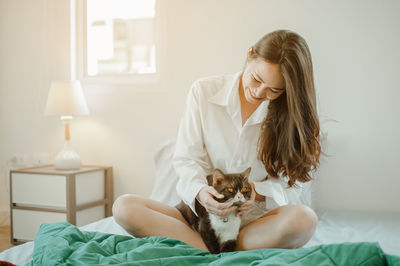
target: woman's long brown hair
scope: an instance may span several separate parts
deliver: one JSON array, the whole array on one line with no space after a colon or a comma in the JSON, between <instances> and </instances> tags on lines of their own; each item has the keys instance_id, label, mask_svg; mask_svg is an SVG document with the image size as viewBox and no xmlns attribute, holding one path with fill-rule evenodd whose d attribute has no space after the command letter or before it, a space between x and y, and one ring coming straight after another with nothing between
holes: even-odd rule
<instances>
[{"instance_id":1,"label":"woman's long brown hair","mask_svg":"<svg viewBox=\"0 0 400 266\"><path fill-rule=\"evenodd\" d=\"M309 182L312 178L310 170L316 170L319 164L319 159L321 152L321 146L319 140L320 126L316 106L316 97L311 56L309 49L304 39L296 33L286 30L278 30L266 35L256 43L249 58L262 58L270 63L279 64L281 73L285 81L285 92L269 103L268 113L262 124L260 137L258 141L258 157L263 163L270 177L278 178L280 174L289 178L288 183L289 187L293 186L297 180L301 182Z\"/></svg>"}]
</instances>

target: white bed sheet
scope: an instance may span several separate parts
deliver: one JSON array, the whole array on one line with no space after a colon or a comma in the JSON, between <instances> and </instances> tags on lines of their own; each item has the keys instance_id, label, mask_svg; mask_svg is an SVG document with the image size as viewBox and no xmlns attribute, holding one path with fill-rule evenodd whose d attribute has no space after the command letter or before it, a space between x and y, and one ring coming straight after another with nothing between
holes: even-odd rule
<instances>
[{"instance_id":1,"label":"white bed sheet","mask_svg":"<svg viewBox=\"0 0 400 266\"><path fill-rule=\"evenodd\" d=\"M317 213L319 220L317 228L313 237L304 247L308 247L317 245L347 242L379 242L380 245L383 251L388 254L400 256L400 213L375 212L357 211L329 210L319 210Z\"/></svg>"},{"instance_id":2,"label":"white bed sheet","mask_svg":"<svg viewBox=\"0 0 400 266\"><path fill-rule=\"evenodd\" d=\"M309 247L317 245L326 244L348 242L378 242L385 253L400 256L400 213L357 212L351 211L317 210L319 221L316 231L313 237L304 247ZM6 260L18 265L22 265L27 263L32 259L33 247L33 242L29 242L22 245L17 246L0 253L0 260ZM131 236L123 228L118 225L111 216L93 223L80 227L81 230L88 231L94 231Z\"/></svg>"}]
</instances>

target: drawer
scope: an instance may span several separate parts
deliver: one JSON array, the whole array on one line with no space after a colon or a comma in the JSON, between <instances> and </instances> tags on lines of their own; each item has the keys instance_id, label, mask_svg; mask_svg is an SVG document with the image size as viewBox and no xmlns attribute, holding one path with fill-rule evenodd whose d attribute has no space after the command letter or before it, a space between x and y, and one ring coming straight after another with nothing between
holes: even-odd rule
<instances>
[{"instance_id":1,"label":"drawer","mask_svg":"<svg viewBox=\"0 0 400 266\"><path fill-rule=\"evenodd\" d=\"M80 227L99 220L104 218L105 216L105 207L103 204L102 206L98 206L79 211L77 212L76 217L76 226Z\"/></svg>"},{"instance_id":2,"label":"drawer","mask_svg":"<svg viewBox=\"0 0 400 266\"><path fill-rule=\"evenodd\" d=\"M104 199L105 195L105 170L100 170L86 173L77 174L75 182L76 182L76 204L79 205L99 200Z\"/></svg>"},{"instance_id":3,"label":"drawer","mask_svg":"<svg viewBox=\"0 0 400 266\"><path fill-rule=\"evenodd\" d=\"M43 207L47 207L66 208L66 176L58 175L32 174L24 173L12 173L11 177L12 187L12 202L21 205L33 206L37 205Z\"/></svg>"},{"instance_id":4,"label":"drawer","mask_svg":"<svg viewBox=\"0 0 400 266\"><path fill-rule=\"evenodd\" d=\"M33 240L36 236L41 224L46 223L50 223L66 221L66 213L47 212L39 211L21 210L13 209L12 211L13 227L13 238L19 240Z\"/></svg>"}]
</instances>

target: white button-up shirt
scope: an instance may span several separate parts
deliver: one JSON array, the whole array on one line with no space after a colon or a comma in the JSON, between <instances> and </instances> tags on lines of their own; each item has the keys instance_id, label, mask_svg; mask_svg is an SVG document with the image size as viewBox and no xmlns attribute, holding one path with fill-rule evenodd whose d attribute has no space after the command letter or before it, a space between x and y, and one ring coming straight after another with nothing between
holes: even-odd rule
<instances>
[{"instance_id":1,"label":"white button-up shirt","mask_svg":"<svg viewBox=\"0 0 400 266\"><path fill-rule=\"evenodd\" d=\"M215 76L201 79L194 82L187 96L186 109L180 124L173 161L173 165L179 178L176 189L182 200L194 210L195 199L200 189L207 185L206 176L212 173L213 169L218 168L225 173L239 173L251 167L249 181L254 182L256 192L266 197L266 209L272 209L276 207L288 204L288 196L285 188L288 180L271 178L265 181L267 173L263 164L257 158L257 145L260 134L260 126L267 114L269 101L262 102L242 127L241 111L239 93L239 84L242 71L231 75Z\"/></svg>"}]
</instances>

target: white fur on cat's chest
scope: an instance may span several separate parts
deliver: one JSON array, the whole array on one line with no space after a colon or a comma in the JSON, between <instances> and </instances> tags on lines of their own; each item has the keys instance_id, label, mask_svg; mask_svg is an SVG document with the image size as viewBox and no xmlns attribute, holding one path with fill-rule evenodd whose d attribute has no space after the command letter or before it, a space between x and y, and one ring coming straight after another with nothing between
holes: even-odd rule
<instances>
[{"instance_id":1,"label":"white fur on cat's chest","mask_svg":"<svg viewBox=\"0 0 400 266\"><path fill-rule=\"evenodd\" d=\"M241 217L237 215L236 217L234 213L228 217L228 221L224 222L220 217L213 214L209 214L209 217L211 225L214 230L216 235L219 239L221 244L229 240L236 240L237 236L238 235L241 223Z\"/></svg>"},{"instance_id":2,"label":"white fur on cat's chest","mask_svg":"<svg viewBox=\"0 0 400 266\"><path fill-rule=\"evenodd\" d=\"M223 243L229 240L236 240L238 234L240 229L241 221L241 217L234 214L237 212L232 212L229 217L227 221L225 221L218 216L213 214L209 214L209 217L211 225L214 230L216 235L219 239L220 243ZM232 199L226 202L244 202L246 201L242 193L238 192Z\"/></svg>"}]
</instances>

